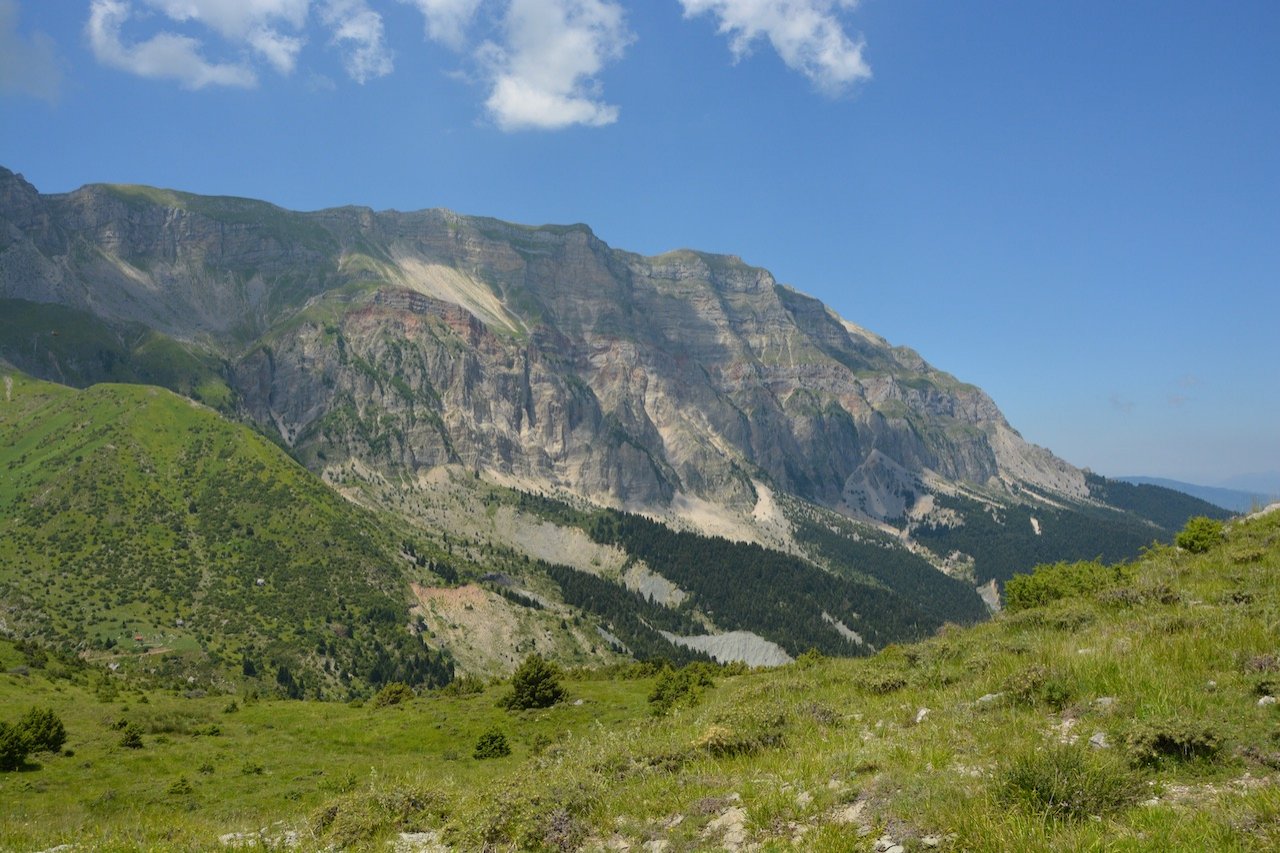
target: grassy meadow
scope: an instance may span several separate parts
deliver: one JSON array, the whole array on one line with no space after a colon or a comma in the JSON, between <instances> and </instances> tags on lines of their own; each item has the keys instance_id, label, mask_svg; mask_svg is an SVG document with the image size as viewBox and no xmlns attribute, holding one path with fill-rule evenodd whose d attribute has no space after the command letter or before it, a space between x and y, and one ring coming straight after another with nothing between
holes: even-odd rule
<instances>
[{"instance_id":1,"label":"grassy meadow","mask_svg":"<svg viewBox=\"0 0 1280 853\"><path fill-rule=\"evenodd\" d=\"M386 707L305 701L248 701L234 694L188 697L172 691L138 691L126 678L4 646L0 720L12 720L32 705L52 707L66 723L68 754L36 754L24 769L0 775L0 849L42 850L66 843L85 850L220 849L228 832L263 848L405 850L411 838L464 850L874 850L1259 850L1280 847L1280 706L1267 699L1280 691L1280 512L1233 525L1200 554L1159 546L1125 566L1061 565L1040 570L1011 611L975 628L948 628L926 642L890 647L866 659L828 659L811 654L786 667L689 680L662 716L647 700L659 679L626 671L569 674L566 701L548 709L514 712L497 707L504 684L463 696L455 687ZM512 754L486 760L472 757L477 740L494 726L506 735ZM141 748L122 747L121 721L137 725Z\"/></svg>"}]
</instances>

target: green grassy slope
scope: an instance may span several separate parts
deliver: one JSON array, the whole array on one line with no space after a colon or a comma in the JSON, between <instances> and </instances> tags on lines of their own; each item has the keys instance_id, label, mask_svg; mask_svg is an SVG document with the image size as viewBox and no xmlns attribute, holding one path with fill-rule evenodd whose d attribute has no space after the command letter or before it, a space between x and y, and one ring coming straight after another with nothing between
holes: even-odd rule
<instances>
[{"instance_id":1,"label":"green grassy slope","mask_svg":"<svg viewBox=\"0 0 1280 853\"><path fill-rule=\"evenodd\" d=\"M764 850L871 851L883 837L914 851L1261 850L1280 846L1280 706L1265 699L1280 692L1280 512L1233 526L1224 540L1198 556L1163 547L1117 568L1059 565L1040 572L1058 598L864 659L805 658L784 668L716 678L699 703L656 718L645 707L653 679L569 681L569 701L548 710L508 713L494 707L500 687L470 698L426 696L388 710L306 702L254 704L223 714L225 699L192 699L153 690L146 703L120 679L49 662L22 675L19 652L0 642L0 720L13 720L34 702L52 707L66 719L74 756L40 756L25 772L0 774L0 846L30 850L78 840L98 849L217 849L219 833L265 829L269 843L295 832L300 849L384 849L400 832L433 832L460 850L599 849L666 840L671 850L709 850L748 844ZM494 724L508 734L514 754L485 762L469 757L476 738ZM144 728L143 749L123 749L111 724L124 717ZM92 685L120 681L114 692Z\"/></svg>"},{"instance_id":2,"label":"green grassy slope","mask_svg":"<svg viewBox=\"0 0 1280 853\"><path fill-rule=\"evenodd\" d=\"M408 632L407 573L411 570L393 530L380 519L347 503L262 437L190 401L154 387L100 384L82 392L33 380L6 370L0 394L0 613L9 631L164 676L194 676L196 686L209 689L243 673L292 695L342 695L393 679L443 683L449 676L449 662Z\"/></svg>"}]
</instances>

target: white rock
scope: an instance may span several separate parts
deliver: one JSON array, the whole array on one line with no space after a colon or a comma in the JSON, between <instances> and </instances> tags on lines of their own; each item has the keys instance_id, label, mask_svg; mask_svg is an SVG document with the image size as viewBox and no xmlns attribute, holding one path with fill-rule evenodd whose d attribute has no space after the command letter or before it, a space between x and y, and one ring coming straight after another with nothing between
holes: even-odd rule
<instances>
[{"instance_id":1,"label":"white rock","mask_svg":"<svg viewBox=\"0 0 1280 853\"><path fill-rule=\"evenodd\" d=\"M1110 744L1106 735L1105 732L1100 731L1093 734L1089 740L1089 745L1094 748L1102 749L1106 749L1110 747Z\"/></svg>"},{"instance_id":2,"label":"white rock","mask_svg":"<svg viewBox=\"0 0 1280 853\"><path fill-rule=\"evenodd\" d=\"M859 824L863 823L862 816L866 806L866 801L859 801L849 805L843 809L835 813L832 818L833 822L845 824Z\"/></svg>"},{"instance_id":3,"label":"white rock","mask_svg":"<svg viewBox=\"0 0 1280 853\"><path fill-rule=\"evenodd\" d=\"M926 835L919 839L921 846L930 849L939 847L942 840L940 836L934 835Z\"/></svg>"},{"instance_id":4,"label":"white rock","mask_svg":"<svg viewBox=\"0 0 1280 853\"><path fill-rule=\"evenodd\" d=\"M1257 703L1258 707L1263 707L1277 704L1277 698L1272 695L1267 695L1260 698Z\"/></svg>"},{"instance_id":5,"label":"white rock","mask_svg":"<svg viewBox=\"0 0 1280 853\"><path fill-rule=\"evenodd\" d=\"M1117 700L1113 697L1107 696L1101 697L1094 700L1094 705L1101 709L1107 709L1111 708L1115 705Z\"/></svg>"},{"instance_id":6,"label":"white rock","mask_svg":"<svg viewBox=\"0 0 1280 853\"><path fill-rule=\"evenodd\" d=\"M983 705L990 704L996 702L1003 697L1003 693L999 692L993 693L986 694L976 700L976 703Z\"/></svg>"},{"instance_id":7,"label":"white rock","mask_svg":"<svg viewBox=\"0 0 1280 853\"><path fill-rule=\"evenodd\" d=\"M930 709L926 707L922 707L917 712L915 716L915 724L921 724L930 712Z\"/></svg>"},{"instance_id":8,"label":"white rock","mask_svg":"<svg viewBox=\"0 0 1280 853\"><path fill-rule=\"evenodd\" d=\"M403 832L395 839L391 840L390 845L395 853L447 853L448 848L442 844L438 832Z\"/></svg>"}]
</instances>

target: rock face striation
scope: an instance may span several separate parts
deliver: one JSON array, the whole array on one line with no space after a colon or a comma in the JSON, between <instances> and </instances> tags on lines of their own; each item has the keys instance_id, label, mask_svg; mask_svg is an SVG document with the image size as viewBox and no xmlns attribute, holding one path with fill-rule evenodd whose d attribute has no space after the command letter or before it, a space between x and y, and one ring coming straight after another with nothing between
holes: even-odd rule
<instances>
[{"instance_id":1,"label":"rock face striation","mask_svg":"<svg viewBox=\"0 0 1280 853\"><path fill-rule=\"evenodd\" d=\"M1088 493L1084 473L1021 439L984 392L931 367L909 348L895 347L738 258L681 250L649 258L611 248L583 225L527 227L440 210L400 213L349 207L300 214L248 199L204 197L143 187L91 185L67 194L42 195L20 176L0 168L0 298L61 305L88 313L108 324L140 324L219 360L236 408L279 437L317 470L345 458L394 476L451 463L619 506L664 508L678 493L743 511L755 506L758 482L845 513L880 520L900 519L929 491L955 487L1084 499Z\"/></svg>"}]
</instances>

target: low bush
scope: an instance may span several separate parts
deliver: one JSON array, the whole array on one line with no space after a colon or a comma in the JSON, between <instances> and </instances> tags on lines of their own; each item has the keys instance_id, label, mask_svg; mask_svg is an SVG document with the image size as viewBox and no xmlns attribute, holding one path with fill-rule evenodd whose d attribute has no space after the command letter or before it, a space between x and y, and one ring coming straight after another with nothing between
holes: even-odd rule
<instances>
[{"instance_id":1,"label":"low bush","mask_svg":"<svg viewBox=\"0 0 1280 853\"><path fill-rule=\"evenodd\" d=\"M1008 612L1013 613L1030 608L1042 606L1061 599L1086 595L1110 587L1127 579L1131 570L1123 565L1106 566L1096 561L1082 561L1073 563L1063 562L1036 566L1030 574L1017 574L1005 584L1005 607Z\"/></svg>"},{"instance_id":2,"label":"low bush","mask_svg":"<svg viewBox=\"0 0 1280 853\"><path fill-rule=\"evenodd\" d=\"M377 836L394 831L420 831L430 824L439 822L447 811L448 800L442 792L414 785L395 785L388 788L347 793L323 807L312 816L311 825L313 832L331 843L329 849L366 849Z\"/></svg>"},{"instance_id":3,"label":"low bush","mask_svg":"<svg viewBox=\"0 0 1280 853\"><path fill-rule=\"evenodd\" d=\"M15 770L23 766L30 751L29 745L18 728L0 720L0 771L8 771Z\"/></svg>"},{"instance_id":4,"label":"low bush","mask_svg":"<svg viewBox=\"0 0 1280 853\"><path fill-rule=\"evenodd\" d=\"M1075 695L1074 686L1064 675L1040 664L1034 664L1011 675L1004 683L1001 691L1016 701L1025 704L1034 704L1042 702L1054 710L1059 711L1066 707Z\"/></svg>"},{"instance_id":5,"label":"low bush","mask_svg":"<svg viewBox=\"0 0 1280 853\"><path fill-rule=\"evenodd\" d=\"M1143 789L1140 778L1111 754L1089 749L1080 745L1057 745L1025 753L1010 764L999 776L998 799L1010 805L1020 806L1051 819L1072 821L1104 816L1120 811L1136 803Z\"/></svg>"},{"instance_id":6,"label":"low bush","mask_svg":"<svg viewBox=\"0 0 1280 853\"><path fill-rule=\"evenodd\" d=\"M512 710L520 710L549 707L563 700L567 694L561 682L561 673L558 667L535 653L527 657L513 674L511 690L499 701L499 706Z\"/></svg>"},{"instance_id":7,"label":"low bush","mask_svg":"<svg viewBox=\"0 0 1280 853\"><path fill-rule=\"evenodd\" d=\"M139 749L143 747L142 730L136 723L126 722L121 729L122 735L119 744L122 747L130 749Z\"/></svg>"},{"instance_id":8,"label":"low bush","mask_svg":"<svg viewBox=\"0 0 1280 853\"><path fill-rule=\"evenodd\" d=\"M694 748L718 757L747 754L782 745L790 717L784 709L776 705L750 705L732 709L728 712L717 716L713 722L693 744Z\"/></svg>"},{"instance_id":9,"label":"low bush","mask_svg":"<svg viewBox=\"0 0 1280 853\"><path fill-rule=\"evenodd\" d=\"M1169 761L1178 762L1211 761L1217 758L1226 740L1216 726L1205 721L1167 718L1154 720L1134 721L1125 734L1124 741L1131 759L1138 766L1156 766Z\"/></svg>"},{"instance_id":10,"label":"low bush","mask_svg":"<svg viewBox=\"0 0 1280 853\"><path fill-rule=\"evenodd\" d=\"M393 682L385 685L373 698L370 703L370 707L376 709L399 704L410 701L416 697L413 689L406 684L399 682Z\"/></svg>"},{"instance_id":11,"label":"low bush","mask_svg":"<svg viewBox=\"0 0 1280 853\"><path fill-rule=\"evenodd\" d=\"M1175 541L1177 546L1191 553L1205 553L1223 540L1223 525L1220 521L1201 516L1196 516L1188 520L1182 531L1177 534Z\"/></svg>"},{"instance_id":12,"label":"low bush","mask_svg":"<svg viewBox=\"0 0 1280 853\"><path fill-rule=\"evenodd\" d=\"M58 752L64 744L67 736L64 724L52 709L33 707L18 720L15 727L26 740L31 752Z\"/></svg>"},{"instance_id":13,"label":"low bush","mask_svg":"<svg viewBox=\"0 0 1280 853\"><path fill-rule=\"evenodd\" d=\"M508 741L504 733L496 728L491 728L479 737L474 748L473 757L480 760L504 757L510 755L511 751Z\"/></svg>"},{"instance_id":14,"label":"low bush","mask_svg":"<svg viewBox=\"0 0 1280 853\"><path fill-rule=\"evenodd\" d=\"M651 713L657 716L665 715L676 707L692 707L699 702L704 689L715 686L710 673L711 667L694 662L678 670L665 668L661 671L648 697Z\"/></svg>"}]
</instances>

